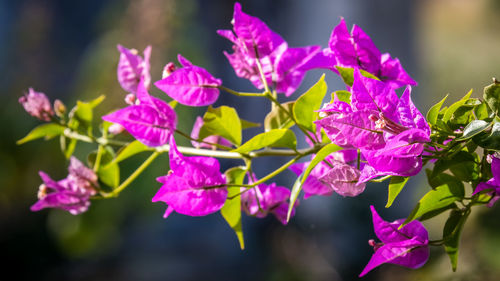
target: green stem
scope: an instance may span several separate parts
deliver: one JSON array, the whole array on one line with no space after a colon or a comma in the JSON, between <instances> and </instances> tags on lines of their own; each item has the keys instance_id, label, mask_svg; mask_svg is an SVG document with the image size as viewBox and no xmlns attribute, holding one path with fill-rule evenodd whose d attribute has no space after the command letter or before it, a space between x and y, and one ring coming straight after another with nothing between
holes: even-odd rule
<instances>
[{"instance_id":1,"label":"green stem","mask_svg":"<svg viewBox=\"0 0 500 281\"><path fill-rule=\"evenodd\" d=\"M255 151L245 154L241 154L236 152L204 149L180 146L177 147L180 152L184 154L222 158L237 159L243 159L270 156L295 156L300 155L301 157L312 154L320 150L324 145L317 143L314 147L295 150L289 149L266 149ZM129 142L125 142L103 139L105 138L91 138L89 137L67 129L63 134L67 137L89 143L97 143L103 145L110 145L125 146L129 144ZM170 147L169 145L158 146L149 150L161 153L169 151Z\"/></svg>"},{"instance_id":2,"label":"green stem","mask_svg":"<svg viewBox=\"0 0 500 281\"><path fill-rule=\"evenodd\" d=\"M256 61L259 72L261 77L260 77L264 86L265 93L270 93L270 92L264 72L261 64L260 59L258 55L258 51L256 46L255 45L254 49L256 56Z\"/></svg>"},{"instance_id":3,"label":"green stem","mask_svg":"<svg viewBox=\"0 0 500 281\"><path fill-rule=\"evenodd\" d=\"M151 164L160 154L159 152L154 152L124 181L115 189L111 192L102 194L103 197L106 198L115 197L129 185Z\"/></svg>"},{"instance_id":4,"label":"green stem","mask_svg":"<svg viewBox=\"0 0 500 281\"><path fill-rule=\"evenodd\" d=\"M175 132L184 137L192 141L198 142L199 143L203 143L214 146L220 149L222 149L228 151L234 149L231 147L215 143L208 142L200 139L195 139L193 138L189 135L177 129L176 128Z\"/></svg>"},{"instance_id":5,"label":"green stem","mask_svg":"<svg viewBox=\"0 0 500 281\"><path fill-rule=\"evenodd\" d=\"M239 92L235 91L231 89L227 88L223 86L218 86L219 89L224 91L230 94L232 94L236 96L251 97L265 97L265 93L257 93Z\"/></svg>"},{"instance_id":6,"label":"green stem","mask_svg":"<svg viewBox=\"0 0 500 281\"><path fill-rule=\"evenodd\" d=\"M95 173L96 172L99 170L103 150L104 146L103 145L99 145L98 148L94 165L93 169Z\"/></svg>"}]
</instances>

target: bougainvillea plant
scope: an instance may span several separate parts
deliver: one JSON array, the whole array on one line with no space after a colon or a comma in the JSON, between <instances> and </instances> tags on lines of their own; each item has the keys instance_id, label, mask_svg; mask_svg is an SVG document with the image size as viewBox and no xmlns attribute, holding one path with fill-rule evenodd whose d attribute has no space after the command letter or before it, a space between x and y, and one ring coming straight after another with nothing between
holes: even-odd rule
<instances>
[{"instance_id":1,"label":"bougainvillea plant","mask_svg":"<svg viewBox=\"0 0 500 281\"><path fill-rule=\"evenodd\" d=\"M39 172L42 180L38 193L38 200L31 208L34 212L46 208L59 208L76 215L86 211L93 200L116 197L162 153L169 153L170 171L158 178L158 190L151 201L166 203L165 218L174 212L190 216L204 216L219 211L236 234L242 250L244 246L241 219L242 213L259 218L272 214L285 225L297 211L299 196L303 190L304 199L313 196L358 196L370 182L388 181L388 198L386 208L390 207L409 179L425 169L430 188L407 217L391 222L384 221L371 206L375 233L380 241L370 240L368 244L374 248L374 253L360 277L385 262L412 268L422 267L428 259L430 246L442 247L451 259L452 270L456 269L460 235L473 206L493 205L500 196L500 116L500 82L496 81L484 89L483 99L471 98L471 92L450 106L444 106L446 97L423 115L411 101L412 87L418 85L403 68L399 60L379 51L367 34L356 25L349 31L343 18L333 30L327 47L316 46L290 47L285 40L259 19L243 12L240 3L235 3L232 30L217 30L218 34L232 42L232 52L224 52L237 76L249 80L259 91L254 93L233 91L208 71L179 55L179 67L171 62L165 65L162 80L151 83L150 66L151 47L147 47L141 55L135 50L118 45L119 57L117 72L118 81L126 92L124 107L99 118L94 118L93 109L101 103L103 95L89 102L79 101L69 112L61 101L56 100L53 106L44 94L31 89L18 100L28 113L43 122L17 143L21 144L43 137L47 139L59 137L63 153L69 160L68 177L55 181L43 172ZM241 131L256 124L239 118L236 109L225 105L215 108L211 106L222 92L245 98L257 98L270 101L272 108L264 118L262 132L244 141ZM334 91L329 102L322 104L328 90L323 77L301 96L296 91L308 70L319 68L338 74L346 85L345 89ZM176 103L188 106L208 106L203 117L198 117L191 133L177 130ZM287 160L282 166L264 175L256 175L252 170L252 161L257 157L280 156ZM445 212L449 214L440 240L429 240L427 231L421 222ZM120 161L142 152L152 153L135 171L121 182ZM95 144L97 149L83 162L72 156L80 141ZM298 176L293 187L280 186L271 180L288 168ZM241 159L241 165L221 172L218 158ZM152 84L172 99L170 103L149 94ZM298 148L296 134L290 128L295 126L308 143L308 147ZM174 136L187 138L194 147L177 146ZM294 100L282 103L277 100L279 94L298 96Z\"/></svg>"}]
</instances>

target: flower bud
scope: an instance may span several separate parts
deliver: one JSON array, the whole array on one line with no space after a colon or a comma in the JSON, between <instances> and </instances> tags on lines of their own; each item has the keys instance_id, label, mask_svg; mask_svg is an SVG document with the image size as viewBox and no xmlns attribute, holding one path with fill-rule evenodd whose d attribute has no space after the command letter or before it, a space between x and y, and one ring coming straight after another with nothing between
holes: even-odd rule
<instances>
[{"instance_id":1,"label":"flower bud","mask_svg":"<svg viewBox=\"0 0 500 281\"><path fill-rule=\"evenodd\" d=\"M163 70L162 77L163 79L167 77L176 70L176 67L174 63L172 62L170 62L166 64Z\"/></svg>"},{"instance_id":2,"label":"flower bud","mask_svg":"<svg viewBox=\"0 0 500 281\"><path fill-rule=\"evenodd\" d=\"M108 128L108 132L111 134L115 135L119 134L124 131L125 128L122 125L115 123L113 124Z\"/></svg>"},{"instance_id":3,"label":"flower bud","mask_svg":"<svg viewBox=\"0 0 500 281\"><path fill-rule=\"evenodd\" d=\"M56 115L60 117L63 117L66 112L66 106L58 99L57 98L54 102L54 110Z\"/></svg>"},{"instance_id":4,"label":"flower bud","mask_svg":"<svg viewBox=\"0 0 500 281\"><path fill-rule=\"evenodd\" d=\"M135 94L131 93L129 94L127 94L124 100L125 100L126 103L130 105L134 105L135 103L136 98Z\"/></svg>"},{"instance_id":5,"label":"flower bud","mask_svg":"<svg viewBox=\"0 0 500 281\"><path fill-rule=\"evenodd\" d=\"M50 101L44 93L38 92L30 88L28 93L23 96L19 98L19 102L23 105L24 109L32 116L44 121L50 121L54 113L51 107Z\"/></svg>"}]
</instances>

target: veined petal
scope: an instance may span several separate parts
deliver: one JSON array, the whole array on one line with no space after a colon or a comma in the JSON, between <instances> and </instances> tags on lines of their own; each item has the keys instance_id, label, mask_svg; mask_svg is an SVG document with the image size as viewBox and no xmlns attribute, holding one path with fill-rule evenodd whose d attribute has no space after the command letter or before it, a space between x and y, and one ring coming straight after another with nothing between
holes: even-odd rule
<instances>
[{"instance_id":1,"label":"veined petal","mask_svg":"<svg viewBox=\"0 0 500 281\"><path fill-rule=\"evenodd\" d=\"M345 197L354 197L360 194L364 191L365 187L365 183L357 183L360 175L360 171L354 167L337 161L332 161L333 167L319 179L322 183L328 186L332 189L338 194Z\"/></svg>"},{"instance_id":2,"label":"veined petal","mask_svg":"<svg viewBox=\"0 0 500 281\"><path fill-rule=\"evenodd\" d=\"M190 106L204 106L209 105L215 102L219 95L219 90L217 87L222 84L221 80L215 78L207 71L203 68L196 66L189 66L175 70L171 75L155 83L158 88L163 91L172 98L182 104Z\"/></svg>"},{"instance_id":3,"label":"veined petal","mask_svg":"<svg viewBox=\"0 0 500 281\"><path fill-rule=\"evenodd\" d=\"M360 73L359 69L354 69L354 80L352 88L351 105L357 110L375 110L381 112L386 116L392 120L396 120L396 110L398 103L398 97L394 90L386 84L377 80L365 77Z\"/></svg>"},{"instance_id":4,"label":"veined petal","mask_svg":"<svg viewBox=\"0 0 500 281\"><path fill-rule=\"evenodd\" d=\"M371 39L359 26L353 24L352 33L352 37L355 44L356 53L359 66L364 70L376 75L379 73L380 68L380 64L381 54L380 52Z\"/></svg>"},{"instance_id":5,"label":"veined petal","mask_svg":"<svg viewBox=\"0 0 500 281\"><path fill-rule=\"evenodd\" d=\"M123 126L132 136L146 145L153 147L167 144L170 136L175 129L176 121L176 116L174 111L168 105L159 99L155 99L156 108L148 104L132 105L109 114L102 117L102 119L113 123L117 123Z\"/></svg>"},{"instance_id":6,"label":"veined petal","mask_svg":"<svg viewBox=\"0 0 500 281\"><path fill-rule=\"evenodd\" d=\"M348 148L355 148L378 149L384 147L385 143L382 132L375 127L375 123L370 120L370 115L378 113L375 111L365 110L348 113L334 114L315 122L322 127L329 138L336 144Z\"/></svg>"},{"instance_id":7,"label":"veined petal","mask_svg":"<svg viewBox=\"0 0 500 281\"><path fill-rule=\"evenodd\" d=\"M238 39L245 51L245 53L254 58L261 58L269 55L272 53L282 45L286 46L286 42L281 37L281 36L271 30L264 22L257 18L244 13L241 8L241 4L236 1L234 8L233 21L234 31Z\"/></svg>"},{"instance_id":8,"label":"veined petal","mask_svg":"<svg viewBox=\"0 0 500 281\"><path fill-rule=\"evenodd\" d=\"M422 130L429 136L431 132L430 128L425 118L416 107L413 103L411 99L411 86L408 86L405 90L398 103L397 108L398 119L401 124L402 125L409 128L414 128Z\"/></svg>"},{"instance_id":9,"label":"veined petal","mask_svg":"<svg viewBox=\"0 0 500 281\"><path fill-rule=\"evenodd\" d=\"M380 76L381 80L387 83L395 89L399 88L406 85L411 85L416 86L417 84L402 67L400 61L396 58L392 59L389 53L384 53L381 57L381 63Z\"/></svg>"}]
</instances>

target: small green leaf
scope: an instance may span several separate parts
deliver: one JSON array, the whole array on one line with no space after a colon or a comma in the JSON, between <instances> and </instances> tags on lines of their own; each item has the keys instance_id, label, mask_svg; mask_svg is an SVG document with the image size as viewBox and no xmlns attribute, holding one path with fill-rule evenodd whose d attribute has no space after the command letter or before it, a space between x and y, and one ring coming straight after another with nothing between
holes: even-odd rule
<instances>
[{"instance_id":1,"label":"small green leaf","mask_svg":"<svg viewBox=\"0 0 500 281\"><path fill-rule=\"evenodd\" d=\"M338 90L340 91L335 91L334 94L337 98L337 100L345 102L350 104L351 100L351 92L344 90Z\"/></svg>"},{"instance_id":2,"label":"small green leaf","mask_svg":"<svg viewBox=\"0 0 500 281\"><path fill-rule=\"evenodd\" d=\"M44 137L47 140L56 136L61 135L64 133L65 127L62 126L54 123L49 123L47 124L43 124L36 127L32 130L23 138L17 141L16 144L20 145L33 140Z\"/></svg>"},{"instance_id":3,"label":"small green leaf","mask_svg":"<svg viewBox=\"0 0 500 281\"><path fill-rule=\"evenodd\" d=\"M209 106L203 118L204 123L200 131L199 135L199 139L203 139L211 135L217 135L225 138L235 145L241 145L242 135L241 133L242 129L242 125L237 113L235 109L227 106L223 106L216 108Z\"/></svg>"},{"instance_id":4,"label":"small green leaf","mask_svg":"<svg viewBox=\"0 0 500 281\"><path fill-rule=\"evenodd\" d=\"M480 104L478 105L474 108L474 113L477 119L482 120L489 118L491 114L491 110L485 101Z\"/></svg>"},{"instance_id":5,"label":"small green leaf","mask_svg":"<svg viewBox=\"0 0 500 281\"><path fill-rule=\"evenodd\" d=\"M77 101L77 104L74 113L74 117L79 121L85 126L88 127L90 126L93 119L93 108L91 104L89 103L84 102L80 101Z\"/></svg>"},{"instance_id":6,"label":"small green leaf","mask_svg":"<svg viewBox=\"0 0 500 281\"><path fill-rule=\"evenodd\" d=\"M307 168L305 169L303 179L302 177L301 185L304 183L314 167L322 161L329 155L332 153L343 149L343 148L333 143L329 143L319 150L311 161Z\"/></svg>"},{"instance_id":7,"label":"small green leaf","mask_svg":"<svg viewBox=\"0 0 500 281\"><path fill-rule=\"evenodd\" d=\"M174 109L175 109L175 108L178 104L179 103L175 100L173 100L168 103L171 108Z\"/></svg>"},{"instance_id":8,"label":"small green leaf","mask_svg":"<svg viewBox=\"0 0 500 281\"><path fill-rule=\"evenodd\" d=\"M320 109L322 102L324 97L327 92L327 85L324 80L325 76L324 73L315 85L314 85L296 100L295 104L293 107L293 114L296 121L305 128L311 131L314 131L314 126L313 122L318 118L318 113L313 111Z\"/></svg>"},{"instance_id":9,"label":"small green leaf","mask_svg":"<svg viewBox=\"0 0 500 281\"><path fill-rule=\"evenodd\" d=\"M242 119L240 119L241 123L242 130L243 129L253 128L255 127L259 127L262 125L259 123L257 123L249 121Z\"/></svg>"},{"instance_id":10,"label":"small green leaf","mask_svg":"<svg viewBox=\"0 0 500 281\"><path fill-rule=\"evenodd\" d=\"M427 213L440 209L449 205L456 201L460 200L464 195L464 191L463 187L459 188L457 185L445 183L446 184L441 185L430 191L421 198L411 213L405 221L400 227L405 225L417 218Z\"/></svg>"},{"instance_id":11,"label":"small green leaf","mask_svg":"<svg viewBox=\"0 0 500 281\"><path fill-rule=\"evenodd\" d=\"M456 271L458 258L458 247L461 233L470 212L471 211L463 213L458 211L452 211L449 217L444 226L443 231L444 248L450 259L453 271Z\"/></svg>"},{"instance_id":12,"label":"small green leaf","mask_svg":"<svg viewBox=\"0 0 500 281\"><path fill-rule=\"evenodd\" d=\"M287 129L293 126L294 124L293 120L290 117L290 115L279 107L275 107L272 111L267 114L264 121L264 125L265 131L269 131L273 129ZM295 101L290 101L292 102L287 102L282 104L283 108L284 108L291 114L293 114L293 108Z\"/></svg>"},{"instance_id":13,"label":"small green leaf","mask_svg":"<svg viewBox=\"0 0 500 281\"><path fill-rule=\"evenodd\" d=\"M495 121L492 126L491 131L489 134L479 134L473 137L473 141L479 145L484 148L496 150L500 150L500 123L499 123Z\"/></svg>"},{"instance_id":14,"label":"small green leaf","mask_svg":"<svg viewBox=\"0 0 500 281\"><path fill-rule=\"evenodd\" d=\"M475 169L477 159L470 153L465 151L460 151L454 154L451 158L443 158L438 160L435 164L431 178L434 177L448 169L451 171L463 168L467 170L467 175L460 175L469 177L469 172L471 177L477 177L477 173ZM464 181L469 181L468 179Z\"/></svg>"},{"instance_id":15,"label":"small green leaf","mask_svg":"<svg viewBox=\"0 0 500 281\"><path fill-rule=\"evenodd\" d=\"M287 222L289 222L293 208L299 195L303 185L302 181L304 174L303 172L296 180L293 186L292 187L289 202L290 200L287 213Z\"/></svg>"},{"instance_id":16,"label":"small green leaf","mask_svg":"<svg viewBox=\"0 0 500 281\"><path fill-rule=\"evenodd\" d=\"M241 197L239 194L241 189L237 187L228 187L228 197L233 198L227 200L221 210L221 214L229 225L235 232L242 250L244 249L244 240L242 228L241 215ZM228 182L232 184L242 184L245 176L246 169L243 167L233 167L225 172L226 178Z\"/></svg>"},{"instance_id":17,"label":"small green leaf","mask_svg":"<svg viewBox=\"0 0 500 281\"><path fill-rule=\"evenodd\" d=\"M93 100L89 102L89 103L92 108L92 109L96 107L101 104L103 100L104 100L106 96L104 95L102 95Z\"/></svg>"},{"instance_id":18,"label":"small green leaf","mask_svg":"<svg viewBox=\"0 0 500 281\"><path fill-rule=\"evenodd\" d=\"M385 207L388 208L392 205L395 199L399 194L400 193L407 182L409 178L409 177L392 176L389 184L388 191L388 198L387 203Z\"/></svg>"},{"instance_id":19,"label":"small green leaf","mask_svg":"<svg viewBox=\"0 0 500 281\"><path fill-rule=\"evenodd\" d=\"M150 148L140 142L136 140L124 147L120 150L117 156L112 162L113 163L117 163L122 161L132 156L145 151L151 150Z\"/></svg>"},{"instance_id":20,"label":"small green leaf","mask_svg":"<svg viewBox=\"0 0 500 281\"><path fill-rule=\"evenodd\" d=\"M490 124L490 123L487 122L483 120L475 120L471 122L464 128L463 135L455 140L460 141L461 141L469 139L482 132L488 128Z\"/></svg>"},{"instance_id":21,"label":"small green leaf","mask_svg":"<svg viewBox=\"0 0 500 281\"><path fill-rule=\"evenodd\" d=\"M292 130L286 129L275 129L270 131L256 135L241 146L233 151L241 153L245 153L256 150L266 147L284 147L294 149L296 148L296 139L295 135Z\"/></svg>"},{"instance_id":22,"label":"small green leaf","mask_svg":"<svg viewBox=\"0 0 500 281\"><path fill-rule=\"evenodd\" d=\"M447 99L448 95L446 95L442 100L433 106L431 107L426 116L426 118L429 124L431 125L435 125L438 119L438 116L442 106L446 99Z\"/></svg>"},{"instance_id":23,"label":"small green leaf","mask_svg":"<svg viewBox=\"0 0 500 281\"><path fill-rule=\"evenodd\" d=\"M497 115L500 107L500 82L499 82L495 79L494 78L494 83L487 86L484 89L483 97L486 102L491 110Z\"/></svg>"},{"instance_id":24,"label":"small green leaf","mask_svg":"<svg viewBox=\"0 0 500 281\"><path fill-rule=\"evenodd\" d=\"M458 108L465 104L470 97L472 93L472 90L470 90L462 99L456 102L449 107L444 114L442 121L446 123L447 122L449 121L452 116Z\"/></svg>"},{"instance_id":25,"label":"small green leaf","mask_svg":"<svg viewBox=\"0 0 500 281\"><path fill-rule=\"evenodd\" d=\"M354 80L353 76L354 70L353 68L336 66L336 68L340 74L342 79L343 79L344 83L352 87L353 82ZM372 74L364 70L360 70L361 75L365 76L366 77L378 80L380 80L379 78Z\"/></svg>"}]
</instances>

